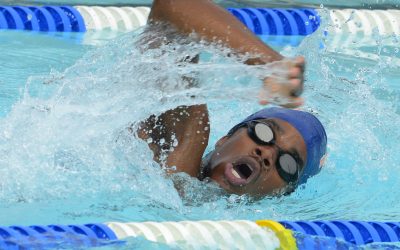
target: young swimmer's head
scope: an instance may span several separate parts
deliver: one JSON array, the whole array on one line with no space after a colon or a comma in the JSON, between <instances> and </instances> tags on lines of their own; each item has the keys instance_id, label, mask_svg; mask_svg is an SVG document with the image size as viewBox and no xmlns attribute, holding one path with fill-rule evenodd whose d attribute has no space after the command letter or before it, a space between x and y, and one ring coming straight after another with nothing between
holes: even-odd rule
<instances>
[{"instance_id":1,"label":"young swimmer's head","mask_svg":"<svg viewBox=\"0 0 400 250\"><path fill-rule=\"evenodd\" d=\"M214 150L208 157L204 172L204 176L212 179L229 192L240 194L246 193L257 196L267 195L290 192L297 186L306 182L308 178L318 173L321 169L326 152L327 139L325 131L319 120L313 115L306 112L282 108L266 108L248 117L231 129L228 134L218 141Z\"/></svg>"}]
</instances>

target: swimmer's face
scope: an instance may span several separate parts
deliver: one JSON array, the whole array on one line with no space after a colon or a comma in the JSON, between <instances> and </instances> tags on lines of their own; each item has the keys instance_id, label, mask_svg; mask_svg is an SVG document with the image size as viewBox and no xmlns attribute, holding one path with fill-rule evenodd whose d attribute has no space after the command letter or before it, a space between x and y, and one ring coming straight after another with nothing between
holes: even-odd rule
<instances>
[{"instance_id":1,"label":"swimmer's face","mask_svg":"<svg viewBox=\"0 0 400 250\"><path fill-rule=\"evenodd\" d=\"M228 192L238 194L248 194L256 196L279 194L287 191L288 184L280 177L277 171L276 164L278 156L278 147L282 150L298 157L301 172L307 157L306 145L300 133L290 124L280 119L265 119L264 121L271 125L275 135L275 145L259 145L253 139L249 137L246 127L239 129L230 136L225 136L218 141L209 163L210 172L209 177L215 181Z\"/></svg>"}]
</instances>

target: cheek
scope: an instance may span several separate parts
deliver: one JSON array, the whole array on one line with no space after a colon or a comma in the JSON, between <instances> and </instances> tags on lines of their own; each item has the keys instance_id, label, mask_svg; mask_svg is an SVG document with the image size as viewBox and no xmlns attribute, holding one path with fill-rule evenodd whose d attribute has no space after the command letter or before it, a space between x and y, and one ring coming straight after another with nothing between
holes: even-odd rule
<instances>
[{"instance_id":1,"label":"cheek","mask_svg":"<svg viewBox=\"0 0 400 250\"><path fill-rule=\"evenodd\" d=\"M215 152L212 159L214 162L214 160L219 162L223 161L227 159L231 159L237 157L237 156L246 155L251 151L251 145L252 143L249 138L247 138L242 135L241 136L237 136L230 138L224 143L216 148Z\"/></svg>"},{"instance_id":2,"label":"cheek","mask_svg":"<svg viewBox=\"0 0 400 250\"><path fill-rule=\"evenodd\" d=\"M219 157L224 157L232 155L234 155L238 154L241 150L241 148L236 146L232 144L228 144L230 145L224 145L217 149L216 152L216 156Z\"/></svg>"},{"instance_id":3,"label":"cheek","mask_svg":"<svg viewBox=\"0 0 400 250\"><path fill-rule=\"evenodd\" d=\"M297 135L296 134L292 132L293 133L287 133L281 136L279 140L279 142L282 147L286 147L288 148L292 147L292 146L300 143L302 139L302 138Z\"/></svg>"},{"instance_id":4,"label":"cheek","mask_svg":"<svg viewBox=\"0 0 400 250\"><path fill-rule=\"evenodd\" d=\"M279 175L275 169L270 169L265 171L255 184L255 186L260 194L271 194L275 192L279 189L280 189L284 188L287 184L281 179Z\"/></svg>"}]
</instances>

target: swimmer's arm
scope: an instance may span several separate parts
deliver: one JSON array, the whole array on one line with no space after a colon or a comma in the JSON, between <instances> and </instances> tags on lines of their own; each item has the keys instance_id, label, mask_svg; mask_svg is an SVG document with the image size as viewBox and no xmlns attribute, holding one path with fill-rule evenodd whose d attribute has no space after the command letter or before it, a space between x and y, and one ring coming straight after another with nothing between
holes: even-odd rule
<instances>
[{"instance_id":1,"label":"swimmer's arm","mask_svg":"<svg viewBox=\"0 0 400 250\"><path fill-rule=\"evenodd\" d=\"M138 137L149 143L149 148L154 152L154 160L162 165L165 165L168 173L185 172L191 176L196 177L199 173L202 156L207 146L209 135L209 123L207 105L194 105L192 106L180 106L174 109L165 112L158 116L153 115L141 123L137 132Z\"/></svg>"},{"instance_id":2,"label":"swimmer's arm","mask_svg":"<svg viewBox=\"0 0 400 250\"><path fill-rule=\"evenodd\" d=\"M251 65L266 64L277 61L272 67L278 68L281 73L277 75L266 75L262 89L259 95L259 103L265 105L272 101L284 107L293 108L302 105L304 100L300 96L303 91L305 62L304 57L298 57L293 60L283 60L282 56L264 43L231 14L211 1L207 0L155 0L149 18L149 24L151 25L158 22L167 23L175 27L180 32L184 34L196 33L202 39L212 42L220 42L229 47L238 54L247 56L245 63ZM283 101L275 100L276 95L283 97Z\"/></svg>"},{"instance_id":3,"label":"swimmer's arm","mask_svg":"<svg viewBox=\"0 0 400 250\"><path fill-rule=\"evenodd\" d=\"M149 18L149 23L162 22L167 22L171 24L181 32L186 34L195 33L199 35L201 39L211 42L221 42L231 48L236 52L240 54L249 54L255 56L245 62L248 64L265 64L270 62L282 60L283 58L280 54L265 44L249 30L243 24L227 11L208 0L155 0Z\"/></svg>"}]
</instances>

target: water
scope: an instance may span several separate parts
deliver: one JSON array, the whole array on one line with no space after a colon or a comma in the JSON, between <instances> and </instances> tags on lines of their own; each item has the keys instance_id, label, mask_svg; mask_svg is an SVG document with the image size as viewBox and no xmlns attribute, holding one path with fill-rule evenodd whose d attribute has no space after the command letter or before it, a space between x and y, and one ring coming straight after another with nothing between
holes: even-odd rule
<instances>
[{"instance_id":1,"label":"water","mask_svg":"<svg viewBox=\"0 0 400 250\"><path fill-rule=\"evenodd\" d=\"M327 130L329 159L322 172L289 196L252 201L246 196L220 196L218 187L179 175L185 188L185 194L181 197L172 182L152 159L152 155L144 142L130 136L127 128L154 113L158 114L177 105L208 102L211 118L211 137L208 151L228 129L250 113L261 108L257 103L256 94L261 82L258 76L271 74L271 69L244 65L231 58L226 59L226 51L219 52L215 47L204 44L169 45L157 50L141 51L136 44L141 35L138 31L120 36L106 44L102 40L41 35L28 33L2 32L0 80L2 86L0 132L0 225L24 224L82 223L112 221L158 221L210 219L215 220L229 219L316 220L346 219L353 220L398 221L400 217L398 206L399 161L400 93L398 82L398 44L385 45L379 36L370 46L353 44L350 48L335 47L330 38L323 35L321 31L308 38L298 48L286 47L276 48L289 57L302 53L307 58L306 104L303 108L314 113L321 119ZM178 62L187 55L192 55L201 51L203 60L199 65ZM199 84L188 90L180 80L181 75L200 78Z\"/></svg>"}]
</instances>

